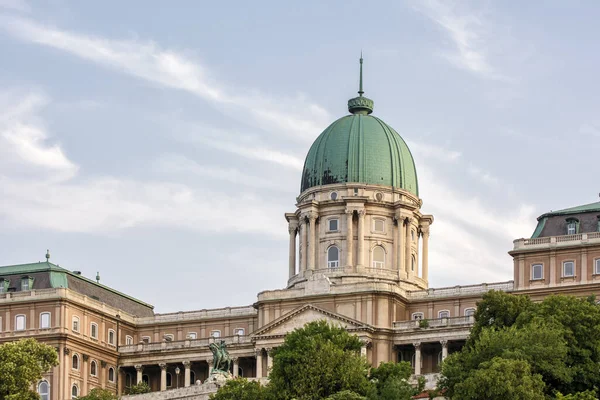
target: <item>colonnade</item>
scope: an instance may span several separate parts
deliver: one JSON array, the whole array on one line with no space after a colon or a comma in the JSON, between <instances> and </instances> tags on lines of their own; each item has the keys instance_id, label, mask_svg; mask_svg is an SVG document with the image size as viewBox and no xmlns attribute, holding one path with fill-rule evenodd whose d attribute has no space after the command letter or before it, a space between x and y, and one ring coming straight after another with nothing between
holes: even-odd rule
<instances>
[{"instance_id":1,"label":"colonnade","mask_svg":"<svg viewBox=\"0 0 600 400\"><path fill-rule=\"evenodd\" d=\"M414 266L412 258L419 251L413 251L414 239L418 245L420 237L422 240L421 279L428 281L428 261L429 221L418 222L414 217L401 213L397 213L394 219L396 224L392 227L393 243L393 256L392 260L393 269L398 270L400 280L418 276L418 266L419 262L418 255ZM300 260L299 271L314 270L320 268L317 264L317 251L318 245L316 224L318 219L318 214L315 210L301 214L299 218L288 216L289 248L289 278L291 279L296 273L297 236L300 235ZM346 218L346 252L345 256L346 266L352 267L354 259L354 215L357 215L357 244L356 267L365 267L365 208L346 208L345 212ZM416 232L416 238L413 238L413 232Z\"/></svg>"},{"instance_id":2,"label":"colonnade","mask_svg":"<svg viewBox=\"0 0 600 400\"><path fill-rule=\"evenodd\" d=\"M422 342L414 342L413 344L415 353L414 368L414 375L418 376L422 374L422 355L421 350ZM448 355L448 340L440 340L439 342L441 345L441 361L445 360Z\"/></svg>"}]
</instances>

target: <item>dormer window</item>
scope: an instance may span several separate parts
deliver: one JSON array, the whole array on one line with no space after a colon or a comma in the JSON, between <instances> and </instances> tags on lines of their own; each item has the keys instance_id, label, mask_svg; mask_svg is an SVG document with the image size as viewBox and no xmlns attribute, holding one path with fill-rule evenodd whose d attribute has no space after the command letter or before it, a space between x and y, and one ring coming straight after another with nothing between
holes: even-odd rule
<instances>
[{"instance_id":1,"label":"dormer window","mask_svg":"<svg viewBox=\"0 0 600 400\"><path fill-rule=\"evenodd\" d=\"M10 286L10 282L9 280L4 278L0 278L0 293L4 293L8 292L9 284Z\"/></svg>"},{"instance_id":2,"label":"dormer window","mask_svg":"<svg viewBox=\"0 0 600 400\"><path fill-rule=\"evenodd\" d=\"M578 230L579 222L577 219L573 218L569 218L568 220L567 218L567 235L573 235L578 233Z\"/></svg>"},{"instance_id":3,"label":"dormer window","mask_svg":"<svg viewBox=\"0 0 600 400\"><path fill-rule=\"evenodd\" d=\"M27 291L32 289L33 283L33 278L32 278L28 276L25 276L21 278L21 291Z\"/></svg>"}]
</instances>

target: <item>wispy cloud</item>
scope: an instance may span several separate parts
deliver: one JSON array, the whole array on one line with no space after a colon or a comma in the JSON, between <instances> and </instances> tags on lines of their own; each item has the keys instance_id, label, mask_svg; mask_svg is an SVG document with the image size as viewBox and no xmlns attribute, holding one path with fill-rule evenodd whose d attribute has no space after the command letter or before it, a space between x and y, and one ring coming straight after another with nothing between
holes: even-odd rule
<instances>
[{"instance_id":1,"label":"wispy cloud","mask_svg":"<svg viewBox=\"0 0 600 400\"><path fill-rule=\"evenodd\" d=\"M229 108L250 118L262 129L271 130L279 134L283 133L302 140L311 140L316 132L320 132L330 118L326 110L309 100L301 94L293 98L273 98L255 91L236 88L235 94L227 89L226 85L220 84L211 78L205 67L198 61L177 51L162 48L154 42L143 42L136 40L113 40L68 31L40 24L30 19L5 16L0 18L0 26L14 36L25 41L54 48L114 70L128 74L166 88L186 91L219 107Z\"/></svg>"},{"instance_id":2,"label":"wispy cloud","mask_svg":"<svg viewBox=\"0 0 600 400\"><path fill-rule=\"evenodd\" d=\"M456 66L483 77L493 79L505 79L491 64L488 58L488 45L486 41L487 31L487 23L482 16L467 8L465 2L457 2L453 0L444 1L440 0L424 0L415 2L415 8L421 12L445 30L454 45L454 51L443 51L442 55Z\"/></svg>"},{"instance_id":3,"label":"wispy cloud","mask_svg":"<svg viewBox=\"0 0 600 400\"><path fill-rule=\"evenodd\" d=\"M432 160L448 162L454 162L458 161L461 157L461 153L455 150L423 142L419 142L409 141L409 147L413 153L421 159L426 160Z\"/></svg>"},{"instance_id":4,"label":"wispy cloud","mask_svg":"<svg viewBox=\"0 0 600 400\"><path fill-rule=\"evenodd\" d=\"M31 11L31 8L27 2L23 0L0 0L0 9L5 9L27 13Z\"/></svg>"}]
</instances>

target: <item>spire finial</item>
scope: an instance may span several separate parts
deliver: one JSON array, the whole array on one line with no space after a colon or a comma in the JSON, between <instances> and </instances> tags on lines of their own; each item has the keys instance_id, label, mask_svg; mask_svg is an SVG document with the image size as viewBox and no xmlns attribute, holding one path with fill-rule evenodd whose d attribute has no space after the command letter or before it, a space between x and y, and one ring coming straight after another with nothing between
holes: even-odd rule
<instances>
[{"instance_id":1,"label":"spire finial","mask_svg":"<svg viewBox=\"0 0 600 400\"><path fill-rule=\"evenodd\" d=\"M358 93L360 97L362 97L364 92L363 89L363 57L362 50L361 48L360 67L360 78L359 89Z\"/></svg>"},{"instance_id":2,"label":"spire finial","mask_svg":"<svg viewBox=\"0 0 600 400\"><path fill-rule=\"evenodd\" d=\"M47 249L47 252L45 256L47 261L48 262L49 262L50 256L49 249Z\"/></svg>"}]
</instances>

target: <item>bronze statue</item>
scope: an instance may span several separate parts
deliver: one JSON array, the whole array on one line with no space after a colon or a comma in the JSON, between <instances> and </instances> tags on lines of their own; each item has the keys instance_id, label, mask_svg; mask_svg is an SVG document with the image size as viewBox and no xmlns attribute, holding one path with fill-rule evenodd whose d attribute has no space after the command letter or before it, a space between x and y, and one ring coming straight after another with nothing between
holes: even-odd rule
<instances>
[{"instance_id":1,"label":"bronze statue","mask_svg":"<svg viewBox=\"0 0 600 400\"><path fill-rule=\"evenodd\" d=\"M229 375L231 373L229 372L231 365L231 359L227 350L225 342L222 340L218 343L210 343L209 346L213 354L213 369L210 375L218 373Z\"/></svg>"}]
</instances>

